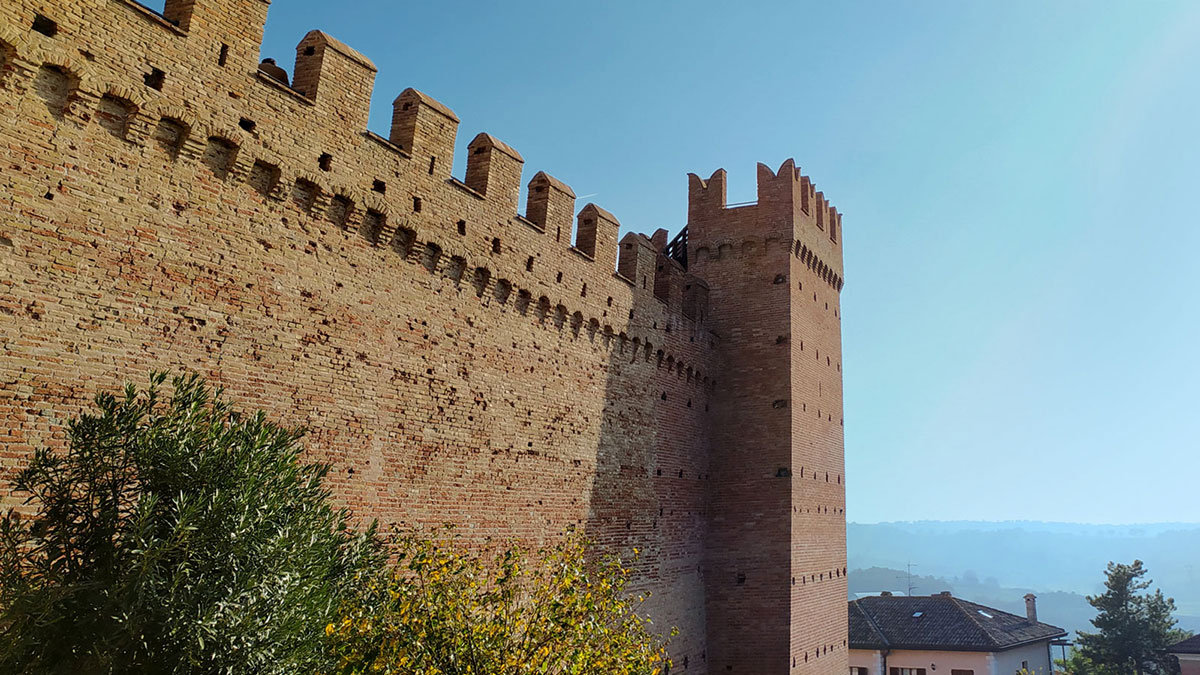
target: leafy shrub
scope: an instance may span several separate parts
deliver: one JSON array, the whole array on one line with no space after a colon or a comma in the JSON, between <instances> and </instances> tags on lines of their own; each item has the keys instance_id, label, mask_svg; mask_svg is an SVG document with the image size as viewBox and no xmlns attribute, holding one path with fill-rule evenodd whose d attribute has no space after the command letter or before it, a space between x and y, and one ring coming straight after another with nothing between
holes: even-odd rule
<instances>
[{"instance_id":1,"label":"leafy shrub","mask_svg":"<svg viewBox=\"0 0 1200 675\"><path fill-rule=\"evenodd\" d=\"M37 513L30 519L11 510L0 518L0 673L366 673L474 675L605 673L616 675L659 675L669 668L664 645L637 611L641 600L627 593L628 572L617 558L590 559L583 541L573 536L532 556L513 546L493 556L467 552L449 537L412 532L396 537L390 571L373 524L360 533L350 530L348 511L332 509L323 481L329 466L300 462L302 432L273 425L261 412L245 417L195 375L173 378L169 401L159 396L166 376L157 373L143 392L127 384L123 396L99 395L96 412L70 422L66 452L39 450L13 484Z\"/></svg>"},{"instance_id":2,"label":"leafy shrub","mask_svg":"<svg viewBox=\"0 0 1200 675\"><path fill-rule=\"evenodd\" d=\"M566 674L659 675L670 669L663 642L649 631L648 621L636 612L644 597L632 598L626 591L628 572L614 556L590 563L583 540L573 536L530 557L515 546L490 556L466 552L452 540L409 532L397 538L397 561L388 580L373 589L368 603L347 607L342 617L325 628L339 660L338 675L366 673L468 675Z\"/></svg>"},{"instance_id":3,"label":"leafy shrub","mask_svg":"<svg viewBox=\"0 0 1200 675\"><path fill-rule=\"evenodd\" d=\"M86 414L69 424L66 452L39 450L14 482L37 512L31 520L11 511L0 519L0 672L298 673L328 670L333 666L322 630L381 567L373 525L360 533L348 528L348 512L331 508L322 481L329 467L300 462L302 432L273 425L260 413L244 417L196 376L174 378L169 401L159 400L164 375L157 374L144 392L127 385L122 398L105 393L95 399L98 414Z\"/></svg>"}]
</instances>

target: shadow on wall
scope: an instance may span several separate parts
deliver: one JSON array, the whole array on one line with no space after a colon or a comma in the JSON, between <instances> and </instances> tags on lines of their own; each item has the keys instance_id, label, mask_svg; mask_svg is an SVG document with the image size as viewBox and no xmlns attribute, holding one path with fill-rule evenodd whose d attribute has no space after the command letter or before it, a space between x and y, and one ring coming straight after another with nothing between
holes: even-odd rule
<instances>
[{"instance_id":1,"label":"shadow on wall","mask_svg":"<svg viewBox=\"0 0 1200 675\"><path fill-rule=\"evenodd\" d=\"M705 672L705 603L703 573L708 475L708 441L707 418L713 338L700 323L685 317L678 302L671 303L670 287L686 284L683 267L662 254L667 234L660 230L653 240L633 233L621 241L622 275L634 282L633 305L623 330L617 335L596 334L596 340L611 340L600 431L585 534L602 549L632 560L631 592L650 595L643 608L654 617L655 629L665 635L673 628L680 630L669 649L676 668L690 672ZM626 338L628 334L660 336L663 346Z\"/></svg>"}]
</instances>

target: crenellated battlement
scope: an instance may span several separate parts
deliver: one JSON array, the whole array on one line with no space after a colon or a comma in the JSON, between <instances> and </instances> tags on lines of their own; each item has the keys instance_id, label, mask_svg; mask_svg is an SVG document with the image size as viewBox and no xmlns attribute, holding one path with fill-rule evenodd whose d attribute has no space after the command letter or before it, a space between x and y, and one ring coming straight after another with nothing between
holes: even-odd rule
<instances>
[{"instance_id":1,"label":"crenellated battlement","mask_svg":"<svg viewBox=\"0 0 1200 675\"><path fill-rule=\"evenodd\" d=\"M790 158L775 172L762 162L757 165L757 202L731 205L727 203L726 190L727 173L719 168L706 180L689 173L689 259L710 260L733 255L759 255L773 250L794 255L837 291L842 289L842 216Z\"/></svg>"},{"instance_id":2,"label":"crenellated battlement","mask_svg":"<svg viewBox=\"0 0 1200 675\"><path fill-rule=\"evenodd\" d=\"M633 280L617 273L619 220L602 206L587 204L575 214L574 193L566 184L539 170L531 180L524 215L517 212L524 160L516 149L483 131L468 146L464 179L452 176L455 143L460 120L448 106L411 87L394 99L391 127L386 139L365 129L377 70L369 58L320 30L310 31L298 44L290 82L244 57L259 48L266 0L170 2L161 15L132 0L89 0L88 22L71 13L49 18L58 26L53 38L24 30L40 12L30 4L0 15L0 47L9 52L10 86L36 91L40 71L52 66L69 80L61 117L66 123L87 124L100 99L120 109L124 141L138 147L168 141L176 161L200 161L227 184L248 183L270 200L297 203L313 218L329 218L350 229L360 229L383 245L399 232L440 233L471 239L478 231L491 255L513 252L527 268L522 275L533 285L557 286L570 277L604 298L628 295ZM96 31L125 31L146 45L143 52L161 78L157 88L147 86L147 67L124 54L81 54L100 38ZM668 265L656 270L650 293L684 321L682 293L661 293ZM212 25L216 14L241 23L234 44Z\"/></svg>"},{"instance_id":3,"label":"crenellated battlement","mask_svg":"<svg viewBox=\"0 0 1200 675\"><path fill-rule=\"evenodd\" d=\"M784 223L791 221L797 237L803 236L805 226L811 226L824 233L834 247L840 247L841 233L841 215L816 187L807 175L803 175L792 159L787 159L776 172L762 162L757 165L757 201L753 203L728 205L726 195L727 175L725 169L718 169L706 180L693 173L689 175L689 221L719 220L726 210L746 209L768 212L764 216L779 216Z\"/></svg>"}]
</instances>

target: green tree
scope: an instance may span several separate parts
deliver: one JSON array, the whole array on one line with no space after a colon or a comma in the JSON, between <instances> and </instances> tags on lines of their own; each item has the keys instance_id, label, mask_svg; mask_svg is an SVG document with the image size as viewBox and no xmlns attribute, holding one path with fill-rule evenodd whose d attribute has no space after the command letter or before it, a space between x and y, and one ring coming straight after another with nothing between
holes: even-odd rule
<instances>
[{"instance_id":1,"label":"green tree","mask_svg":"<svg viewBox=\"0 0 1200 675\"><path fill-rule=\"evenodd\" d=\"M1106 572L1105 592L1097 596L1089 596L1087 600L1098 612L1092 623L1098 631L1094 633L1079 632L1079 652L1082 659L1103 665L1119 674L1170 674L1178 672L1176 662L1164 652L1167 647L1185 638L1187 633L1174 628L1176 622L1172 616L1175 607L1173 599L1166 597L1157 589L1152 593L1146 592L1153 582L1143 579L1147 572L1139 559L1131 565L1109 562Z\"/></svg>"},{"instance_id":2,"label":"green tree","mask_svg":"<svg viewBox=\"0 0 1200 675\"><path fill-rule=\"evenodd\" d=\"M1119 675L1119 671L1096 663L1082 654L1077 649L1072 651L1071 655L1065 659L1055 660L1056 672L1065 675Z\"/></svg>"},{"instance_id":3,"label":"green tree","mask_svg":"<svg viewBox=\"0 0 1200 675\"><path fill-rule=\"evenodd\" d=\"M325 628L339 659L339 675L382 673L393 675L561 675L603 673L614 675L661 675L669 669L663 638L654 635L638 609L644 597L627 592L628 570L616 556L593 560L582 540L573 535L530 556L514 545L487 555L473 552L453 540L408 532L397 539L397 561L390 577L365 604L347 606L342 617Z\"/></svg>"},{"instance_id":4,"label":"green tree","mask_svg":"<svg viewBox=\"0 0 1200 675\"><path fill-rule=\"evenodd\" d=\"M328 466L301 463L301 431L275 426L261 413L245 416L235 411L219 390L213 392L196 376L174 378L169 402L159 397L165 375L155 374L144 392L128 384L122 397L103 393L94 400L98 413L84 415L69 424L65 451L38 450L13 485L37 514L28 519L11 510L0 519L0 673L299 673L333 669L323 629L382 565L373 525L358 533L348 528L348 512L329 507L329 491L322 485Z\"/></svg>"}]
</instances>

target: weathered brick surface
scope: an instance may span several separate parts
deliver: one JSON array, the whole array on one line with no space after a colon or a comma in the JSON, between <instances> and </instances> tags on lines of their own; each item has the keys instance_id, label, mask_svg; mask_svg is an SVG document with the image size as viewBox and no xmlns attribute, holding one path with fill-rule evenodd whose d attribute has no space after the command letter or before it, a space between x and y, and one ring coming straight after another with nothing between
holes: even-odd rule
<instances>
[{"instance_id":1,"label":"weathered brick surface","mask_svg":"<svg viewBox=\"0 0 1200 675\"><path fill-rule=\"evenodd\" d=\"M7 475L38 446L62 446L62 425L95 394L158 368L193 369L222 384L239 403L309 429L308 452L332 464L337 500L386 523L457 523L469 540L515 536L534 543L577 527L611 550L641 549L636 586L654 592L648 606L658 626L681 629L671 648L679 672L845 672L845 603L840 351L841 245L828 237L839 217L792 167L760 171L759 205L725 209L723 173L692 185L688 271L662 253L666 234L617 236L617 218L593 204L579 210L569 187L540 171L531 181L525 218L516 213L523 161L518 152L485 133L471 141L463 181L451 177L458 118L448 108L414 89L397 96L388 139L364 131L375 72L369 59L318 31L299 42L291 88L256 72L266 1L169 0L163 18L128 0L20 0L0 4L0 473Z\"/></svg>"}]
</instances>

